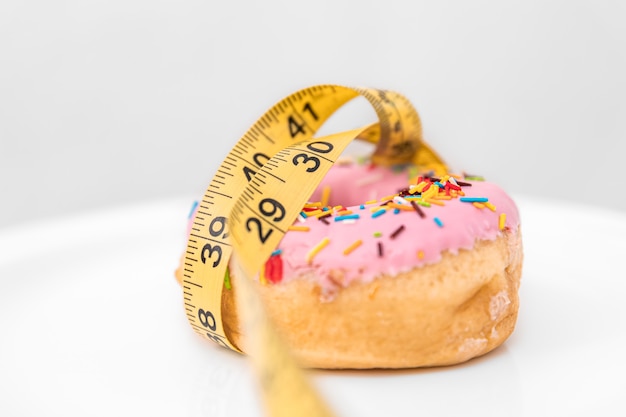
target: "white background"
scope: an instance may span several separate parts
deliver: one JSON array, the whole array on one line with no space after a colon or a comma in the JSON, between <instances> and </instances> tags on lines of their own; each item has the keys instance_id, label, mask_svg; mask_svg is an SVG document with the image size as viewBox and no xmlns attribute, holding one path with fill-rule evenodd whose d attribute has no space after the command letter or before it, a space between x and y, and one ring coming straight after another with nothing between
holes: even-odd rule
<instances>
[{"instance_id":1,"label":"white background","mask_svg":"<svg viewBox=\"0 0 626 417\"><path fill-rule=\"evenodd\" d=\"M626 3L619 1L311 1L121 0L99 1L5 1L0 1L0 228L17 227L32 221L135 202L184 195L201 196L219 162L245 130L271 105L294 90L321 83L340 83L398 90L410 98L422 116L426 139L455 169L483 175L515 193L562 199L626 210L622 162L626 149ZM363 105L345 113L340 127L353 127L373 120L373 112Z\"/></svg>"}]
</instances>

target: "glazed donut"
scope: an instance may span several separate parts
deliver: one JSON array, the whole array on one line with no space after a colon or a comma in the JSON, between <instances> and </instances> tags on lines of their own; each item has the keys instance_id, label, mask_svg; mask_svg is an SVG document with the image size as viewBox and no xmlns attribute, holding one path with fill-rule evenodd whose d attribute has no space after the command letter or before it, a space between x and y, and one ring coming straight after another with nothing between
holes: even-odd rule
<instances>
[{"instance_id":1,"label":"glazed donut","mask_svg":"<svg viewBox=\"0 0 626 417\"><path fill-rule=\"evenodd\" d=\"M487 353L503 343L514 330L518 309L518 293L522 264L522 248L519 213L514 203L498 186L485 181L456 176L431 177L415 174L415 169L407 166L388 168L353 162L344 163L332 167L260 273L255 284L271 319L299 362L305 367L326 368L405 368L456 364ZM222 304L225 330L231 341L245 352L245 335L240 331L237 283L239 277L231 273L231 289L223 289Z\"/></svg>"}]
</instances>

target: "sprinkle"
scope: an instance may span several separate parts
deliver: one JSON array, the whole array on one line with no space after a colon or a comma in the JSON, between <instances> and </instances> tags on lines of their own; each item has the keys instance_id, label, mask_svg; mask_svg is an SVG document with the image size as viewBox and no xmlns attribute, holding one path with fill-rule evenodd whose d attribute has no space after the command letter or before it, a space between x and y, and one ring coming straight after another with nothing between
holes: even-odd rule
<instances>
[{"instance_id":1,"label":"sprinkle","mask_svg":"<svg viewBox=\"0 0 626 417\"><path fill-rule=\"evenodd\" d=\"M318 208L323 205L322 204L321 202L309 202L304 205L304 208Z\"/></svg>"},{"instance_id":2,"label":"sprinkle","mask_svg":"<svg viewBox=\"0 0 626 417\"><path fill-rule=\"evenodd\" d=\"M405 230L405 226L404 225L400 225L395 231L391 233L390 237L391 239L395 239L401 232Z\"/></svg>"},{"instance_id":3,"label":"sprinkle","mask_svg":"<svg viewBox=\"0 0 626 417\"><path fill-rule=\"evenodd\" d=\"M293 226L289 226L288 229L289 231L293 231L308 232L310 229L310 227L306 226L297 226L291 225Z\"/></svg>"},{"instance_id":4,"label":"sprinkle","mask_svg":"<svg viewBox=\"0 0 626 417\"><path fill-rule=\"evenodd\" d=\"M378 200L381 202L385 203L389 200L393 200L393 198L398 194L391 194L393 195L389 195Z\"/></svg>"},{"instance_id":5,"label":"sprinkle","mask_svg":"<svg viewBox=\"0 0 626 417\"><path fill-rule=\"evenodd\" d=\"M224 281L224 285L227 290L231 290L232 288L231 284L229 267L227 267L225 272Z\"/></svg>"},{"instance_id":6,"label":"sprinkle","mask_svg":"<svg viewBox=\"0 0 626 417\"><path fill-rule=\"evenodd\" d=\"M336 222L344 220L353 219L359 219L361 215L357 214L347 214L345 215L340 215L335 217L334 220Z\"/></svg>"},{"instance_id":7,"label":"sprinkle","mask_svg":"<svg viewBox=\"0 0 626 417\"><path fill-rule=\"evenodd\" d=\"M362 240L360 239L353 243L345 249L344 248L343 254L346 255L350 254L350 253L362 244Z\"/></svg>"},{"instance_id":8,"label":"sprinkle","mask_svg":"<svg viewBox=\"0 0 626 417\"><path fill-rule=\"evenodd\" d=\"M396 208L393 210L394 215L395 214L399 214L400 213L400 209Z\"/></svg>"},{"instance_id":9,"label":"sprinkle","mask_svg":"<svg viewBox=\"0 0 626 417\"><path fill-rule=\"evenodd\" d=\"M381 257L383 256L383 246L381 242L377 242L378 256Z\"/></svg>"},{"instance_id":10,"label":"sprinkle","mask_svg":"<svg viewBox=\"0 0 626 417\"><path fill-rule=\"evenodd\" d=\"M378 209L378 210L374 212L371 216L372 218L376 218L380 216L386 212L386 210L384 209Z\"/></svg>"},{"instance_id":11,"label":"sprinkle","mask_svg":"<svg viewBox=\"0 0 626 417\"><path fill-rule=\"evenodd\" d=\"M440 227L443 227L443 222L437 217L435 217L434 220L436 224Z\"/></svg>"},{"instance_id":12,"label":"sprinkle","mask_svg":"<svg viewBox=\"0 0 626 417\"><path fill-rule=\"evenodd\" d=\"M420 249L417 253L417 257L420 259L423 259L424 257L424 252L421 250Z\"/></svg>"},{"instance_id":13,"label":"sprinkle","mask_svg":"<svg viewBox=\"0 0 626 417\"><path fill-rule=\"evenodd\" d=\"M334 206L333 209L335 211L340 211L344 209L344 207L340 205L336 205L338 206Z\"/></svg>"},{"instance_id":14,"label":"sprinkle","mask_svg":"<svg viewBox=\"0 0 626 417\"><path fill-rule=\"evenodd\" d=\"M493 212L495 212L496 211L496 207L491 203L490 202L486 202L484 205L488 208Z\"/></svg>"},{"instance_id":15,"label":"sprinkle","mask_svg":"<svg viewBox=\"0 0 626 417\"><path fill-rule=\"evenodd\" d=\"M283 276L283 264L281 256L274 256L269 258L265 265L264 271L264 275L267 280L268 281L275 284L281 281Z\"/></svg>"},{"instance_id":16,"label":"sprinkle","mask_svg":"<svg viewBox=\"0 0 626 417\"><path fill-rule=\"evenodd\" d=\"M482 209L486 207L486 205L482 203L476 202L471 203L476 207L480 209Z\"/></svg>"},{"instance_id":17,"label":"sprinkle","mask_svg":"<svg viewBox=\"0 0 626 417\"><path fill-rule=\"evenodd\" d=\"M371 200L369 200L364 203L365 205L369 205L372 204L377 203L377 200L375 199Z\"/></svg>"},{"instance_id":18,"label":"sprinkle","mask_svg":"<svg viewBox=\"0 0 626 417\"><path fill-rule=\"evenodd\" d=\"M442 183L438 181L433 183L439 187L439 188L443 188L445 187L443 183L442 185Z\"/></svg>"},{"instance_id":19,"label":"sprinkle","mask_svg":"<svg viewBox=\"0 0 626 417\"><path fill-rule=\"evenodd\" d=\"M329 216L322 216L324 217L319 217L319 221L320 220L327 225L330 225L330 223L327 219L327 217L331 217Z\"/></svg>"},{"instance_id":20,"label":"sprinkle","mask_svg":"<svg viewBox=\"0 0 626 417\"><path fill-rule=\"evenodd\" d=\"M431 207L431 204L429 202L425 201L418 200L417 203L418 204L425 207Z\"/></svg>"},{"instance_id":21,"label":"sprinkle","mask_svg":"<svg viewBox=\"0 0 626 417\"><path fill-rule=\"evenodd\" d=\"M351 210L346 210L348 209L340 211L337 213L335 213L339 216L349 215L353 213Z\"/></svg>"},{"instance_id":22,"label":"sprinkle","mask_svg":"<svg viewBox=\"0 0 626 417\"><path fill-rule=\"evenodd\" d=\"M472 184L470 183L465 182L461 181L456 181L457 185L462 186L472 186Z\"/></svg>"},{"instance_id":23,"label":"sprinkle","mask_svg":"<svg viewBox=\"0 0 626 417\"><path fill-rule=\"evenodd\" d=\"M390 203L388 206L397 210L410 211L414 210L408 205L399 204L395 203Z\"/></svg>"},{"instance_id":24,"label":"sprinkle","mask_svg":"<svg viewBox=\"0 0 626 417\"><path fill-rule=\"evenodd\" d=\"M304 212L307 218L308 217L313 217L317 215L323 214L323 211L319 209L315 210L309 211L308 212Z\"/></svg>"},{"instance_id":25,"label":"sprinkle","mask_svg":"<svg viewBox=\"0 0 626 417\"><path fill-rule=\"evenodd\" d=\"M480 181L484 181L484 177L480 176L472 175L466 175L465 174L464 179L469 180ZM461 185L460 182L459 185Z\"/></svg>"},{"instance_id":26,"label":"sprinkle","mask_svg":"<svg viewBox=\"0 0 626 417\"><path fill-rule=\"evenodd\" d=\"M410 203L412 207L422 219L423 217L424 219L425 215L422 209L413 201L410 201Z\"/></svg>"},{"instance_id":27,"label":"sprinkle","mask_svg":"<svg viewBox=\"0 0 626 417\"><path fill-rule=\"evenodd\" d=\"M362 210L365 208L364 204L362 204L358 207Z\"/></svg>"},{"instance_id":28,"label":"sprinkle","mask_svg":"<svg viewBox=\"0 0 626 417\"><path fill-rule=\"evenodd\" d=\"M506 214L505 213L501 213L499 217L499 229L502 230L505 228L506 216Z\"/></svg>"},{"instance_id":29,"label":"sprinkle","mask_svg":"<svg viewBox=\"0 0 626 417\"><path fill-rule=\"evenodd\" d=\"M264 263L261 267L259 274L259 279L261 284L263 285L267 285L267 280L265 274L265 265Z\"/></svg>"},{"instance_id":30,"label":"sprinkle","mask_svg":"<svg viewBox=\"0 0 626 417\"><path fill-rule=\"evenodd\" d=\"M306 222L306 217L301 216L303 215L298 215L297 220L300 222Z\"/></svg>"},{"instance_id":31,"label":"sprinkle","mask_svg":"<svg viewBox=\"0 0 626 417\"><path fill-rule=\"evenodd\" d=\"M415 187L415 192L413 192L412 190L411 193L413 194L416 192L421 192L420 193L426 188L427 185L429 188L430 184L430 183L423 181L422 181Z\"/></svg>"},{"instance_id":32,"label":"sprinkle","mask_svg":"<svg viewBox=\"0 0 626 417\"><path fill-rule=\"evenodd\" d=\"M188 219L192 218L193 215L195 211L198 206L198 201L194 201L191 207L190 211L188 215Z\"/></svg>"},{"instance_id":33,"label":"sprinkle","mask_svg":"<svg viewBox=\"0 0 626 417\"><path fill-rule=\"evenodd\" d=\"M383 235L382 234L381 232L374 232L373 235L374 237L379 238Z\"/></svg>"},{"instance_id":34,"label":"sprinkle","mask_svg":"<svg viewBox=\"0 0 626 417\"><path fill-rule=\"evenodd\" d=\"M271 256L276 256L282 254L282 249L278 249L274 250L271 254Z\"/></svg>"},{"instance_id":35,"label":"sprinkle","mask_svg":"<svg viewBox=\"0 0 626 417\"><path fill-rule=\"evenodd\" d=\"M325 186L322 192L321 203L320 205L324 207L328 205L329 197L330 197L331 189L329 186Z\"/></svg>"},{"instance_id":36,"label":"sprinkle","mask_svg":"<svg viewBox=\"0 0 626 417\"><path fill-rule=\"evenodd\" d=\"M301 211L300 213L300 217L301 216L305 219L308 217L306 213L303 211Z\"/></svg>"},{"instance_id":37,"label":"sprinkle","mask_svg":"<svg viewBox=\"0 0 626 417\"><path fill-rule=\"evenodd\" d=\"M461 197L460 200L462 202L472 202L486 203L488 200L488 198L484 197Z\"/></svg>"},{"instance_id":38,"label":"sprinkle","mask_svg":"<svg viewBox=\"0 0 626 417\"><path fill-rule=\"evenodd\" d=\"M445 206L445 203L441 201L439 201L435 198L432 198L428 200L428 203L433 204L440 206Z\"/></svg>"},{"instance_id":39,"label":"sprinkle","mask_svg":"<svg viewBox=\"0 0 626 417\"><path fill-rule=\"evenodd\" d=\"M330 238L326 237L323 239L307 253L306 260L308 264L311 264L315 256L330 243Z\"/></svg>"}]
</instances>

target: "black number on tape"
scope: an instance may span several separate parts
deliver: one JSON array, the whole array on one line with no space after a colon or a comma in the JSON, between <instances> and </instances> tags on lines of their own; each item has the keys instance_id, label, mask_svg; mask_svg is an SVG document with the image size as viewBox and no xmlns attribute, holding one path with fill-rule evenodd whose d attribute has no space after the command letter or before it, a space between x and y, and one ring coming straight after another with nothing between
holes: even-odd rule
<instances>
[{"instance_id":1,"label":"black number on tape","mask_svg":"<svg viewBox=\"0 0 626 417\"><path fill-rule=\"evenodd\" d=\"M293 116L289 116L288 121L289 132L292 138L299 134L304 134L305 132L304 128L304 124L299 124L295 119Z\"/></svg>"},{"instance_id":2,"label":"black number on tape","mask_svg":"<svg viewBox=\"0 0 626 417\"><path fill-rule=\"evenodd\" d=\"M283 219L285 215L285 209L283 205L276 200L272 198L264 198L259 204L259 208L262 214L267 217L270 217L275 215L278 210L279 214L273 218L273 221L279 221ZM270 206L269 210L265 207Z\"/></svg>"},{"instance_id":3,"label":"black number on tape","mask_svg":"<svg viewBox=\"0 0 626 417\"><path fill-rule=\"evenodd\" d=\"M313 110L309 102L306 102L303 108L304 111L308 111L310 113L314 120L318 120L318 116L317 115Z\"/></svg>"},{"instance_id":4,"label":"black number on tape","mask_svg":"<svg viewBox=\"0 0 626 417\"><path fill-rule=\"evenodd\" d=\"M213 315L209 310L205 311L204 309L200 308L198 311L198 317L201 323L204 327L208 328L213 331L216 331L216 323L215 319Z\"/></svg>"},{"instance_id":5,"label":"black number on tape","mask_svg":"<svg viewBox=\"0 0 626 417\"><path fill-rule=\"evenodd\" d=\"M220 237L220 234L221 235L224 230L226 226L226 218L222 216L219 216L214 218L211 222L209 226L209 233L214 237ZM221 236L222 238L226 238L228 235L226 232L225 234Z\"/></svg>"},{"instance_id":6,"label":"black number on tape","mask_svg":"<svg viewBox=\"0 0 626 417\"><path fill-rule=\"evenodd\" d=\"M328 153L333 150L334 146L330 143L322 141L318 141L308 144L307 147L308 149L314 152L321 153ZM320 150L320 146L322 147Z\"/></svg>"},{"instance_id":7,"label":"black number on tape","mask_svg":"<svg viewBox=\"0 0 626 417\"><path fill-rule=\"evenodd\" d=\"M252 224L256 225L257 230L260 241L263 243L267 240L273 231L273 229L269 229L264 235L262 228L262 224L260 220L256 218L247 218L246 225L246 229L250 232L252 232L251 225Z\"/></svg>"},{"instance_id":8,"label":"black number on tape","mask_svg":"<svg viewBox=\"0 0 626 417\"><path fill-rule=\"evenodd\" d=\"M207 242L202 249L201 254L201 260L203 264L206 264L207 260L211 258L214 253L217 253L218 257L213 263L213 268L216 268L219 264L222 258L222 248L217 245L214 246ZM209 251L208 252L208 256L205 256L205 252Z\"/></svg>"},{"instance_id":9,"label":"black number on tape","mask_svg":"<svg viewBox=\"0 0 626 417\"><path fill-rule=\"evenodd\" d=\"M292 160L293 164L297 166L300 162L305 163L311 161L313 162L313 166L311 166L307 167L306 171L309 172L314 172L318 169L320 165L320 161L319 158L312 156L308 156L308 155L304 153L300 153L300 154L295 155Z\"/></svg>"},{"instance_id":10,"label":"black number on tape","mask_svg":"<svg viewBox=\"0 0 626 417\"><path fill-rule=\"evenodd\" d=\"M263 166L270 158L265 154L259 152L254 154L253 159L255 163L259 168ZM256 171L246 166L243 169L244 174L246 177L248 182L256 175ZM265 159L262 162L261 159Z\"/></svg>"}]
</instances>

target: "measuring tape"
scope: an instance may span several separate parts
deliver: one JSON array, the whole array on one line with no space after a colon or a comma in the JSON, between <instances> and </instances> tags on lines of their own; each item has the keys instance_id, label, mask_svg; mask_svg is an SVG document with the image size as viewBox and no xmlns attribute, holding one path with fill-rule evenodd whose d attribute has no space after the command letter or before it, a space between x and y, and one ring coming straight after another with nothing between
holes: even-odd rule
<instances>
[{"instance_id":1,"label":"measuring tape","mask_svg":"<svg viewBox=\"0 0 626 417\"><path fill-rule=\"evenodd\" d=\"M375 144L372 162L381 165L414 164L424 169L442 173L448 171L441 159L422 139L422 129L418 114L406 98L395 92L365 88L353 88L335 85L321 85L298 91L279 102L263 115L241 138L222 162L199 204L191 229L185 255L182 281L186 312L190 325L199 335L232 350L241 351L229 338L222 321L222 293L225 279L231 271L238 277L243 297L242 313L247 339L253 341L246 347L260 376L261 386L270 416L290 415L296 408L302 416L331 416L330 412L309 387L302 373L277 336L263 310L263 306L247 278L256 276L322 179L350 142L356 138ZM379 121L371 126L318 138L313 137L324 122L340 107L357 96L364 96L375 109Z\"/></svg>"}]
</instances>

